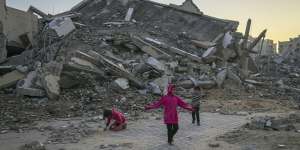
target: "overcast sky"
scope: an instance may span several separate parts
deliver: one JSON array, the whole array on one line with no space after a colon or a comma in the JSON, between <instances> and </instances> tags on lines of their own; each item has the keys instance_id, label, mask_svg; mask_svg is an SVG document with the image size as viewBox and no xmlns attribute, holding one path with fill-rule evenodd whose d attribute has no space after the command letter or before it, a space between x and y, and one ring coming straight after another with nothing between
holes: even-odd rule
<instances>
[{"instance_id":1,"label":"overcast sky","mask_svg":"<svg viewBox=\"0 0 300 150\"><path fill-rule=\"evenodd\" d=\"M268 38L273 39L276 43L279 39L280 41L287 40L291 37L295 37L300 35L300 0L193 0L198 6L205 14L220 18L236 20L240 22L239 32L240 31L244 32L246 22L248 18L252 18L252 27L251 34L256 37L263 29L268 28ZM76 4L82 0L7 0L7 5L23 10L27 10L29 5L33 5L42 10L48 13L55 14L69 9ZM172 3L176 4L180 4L185 0L153 0L155 1L167 4Z\"/></svg>"}]
</instances>

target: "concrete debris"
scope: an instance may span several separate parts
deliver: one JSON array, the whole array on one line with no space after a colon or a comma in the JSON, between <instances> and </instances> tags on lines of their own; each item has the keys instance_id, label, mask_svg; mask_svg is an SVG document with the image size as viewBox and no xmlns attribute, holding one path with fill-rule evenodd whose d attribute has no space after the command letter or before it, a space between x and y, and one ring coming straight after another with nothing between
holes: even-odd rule
<instances>
[{"instance_id":1,"label":"concrete debris","mask_svg":"<svg viewBox=\"0 0 300 150\"><path fill-rule=\"evenodd\" d=\"M129 8L126 15L125 20L126 21L130 21L132 17L134 9L135 8Z\"/></svg>"},{"instance_id":2,"label":"concrete debris","mask_svg":"<svg viewBox=\"0 0 300 150\"><path fill-rule=\"evenodd\" d=\"M175 47L170 47L169 49L170 51L175 53L189 58L190 59L195 61L199 63L203 63L203 59L200 57L194 54L189 53Z\"/></svg>"},{"instance_id":3,"label":"concrete debris","mask_svg":"<svg viewBox=\"0 0 300 150\"><path fill-rule=\"evenodd\" d=\"M0 77L0 89L2 89L12 86L16 85L18 81L24 78L25 76L24 74L19 72L20 71L15 70Z\"/></svg>"},{"instance_id":4,"label":"concrete debris","mask_svg":"<svg viewBox=\"0 0 300 150\"><path fill-rule=\"evenodd\" d=\"M163 64L156 59L152 57L149 57L146 62L146 63L155 69L159 71L164 73L166 69L164 64Z\"/></svg>"},{"instance_id":5,"label":"concrete debris","mask_svg":"<svg viewBox=\"0 0 300 150\"><path fill-rule=\"evenodd\" d=\"M60 86L59 84L60 76L52 75L53 74L49 74L47 75L43 75L41 79L42 84L46 92L48 97L53 100L55 100L59 98L60 92Z\"/></svg>"},{"instance_id":6,"label":"concrete debris","mask_svg":"<svg viewBox=\"0 0 300 150\"><path fill-rule=\"evenodd\" d=\"M20 80L17 84L16 89L18 97L19 96L27 96L40 97L44 97L46 95L44 90L35 88L34 87L35 80L37 80L37 73L36 71L32 71L27 74L27 77L22 80Z\"/></svg>"},{"instance_id":7,"label":"concrete debris","mask_svg":"<svg viewBox=\"0 0 300 150\"><path fill-rule=\"evenodd\" d=\"M165 75L160 78L155 79L153 82L154 83L156 84L154 85L158 85L158 86L162 92L161 94L167 94L167 87L170 82L171 84L172 78L173 77Z\"/></svg>"},{"instance_id":8,"label":"concrete debris","mask_svg":"<svg viewBox=\"0 0 300 150\"><path fill-rule=\"evenodd\" d=\"M38 141L36 141L23 145L21 148L20 146L20 150L46 150L46 149L45 145Z\"/></svg>"},{"instance_id":9,"label":"concrete debris","mask_svg":"<svg viewBox=\"0 0 300 150\"><path fill-rule=\"evenodd\" d=\"M69 17L59 17L61 18L56 18L48 24L50 28L55 30L59 37L65 36L67 35L75 29L75 26L72 21Z\"/></svg>"},{"instance_id":10,"label":"concrete debris","mask_svg":"<svg viewBox=\"0 0 300 150\"><path fill-rule=\"evenodd\" d=\"M129 87L129 81L127 79L123 78L119 78L114 81L118 86L124 90L128 89Z\"/></svg>"},{"instance_id":11,"label":"concrete debris","mask_svg":"<svg viewBox=\"0 0 300 150\"><path fill-rule=\"evenodd\" d=\"M224 37L223 42L222 44L223 48L228 48L228 47L232 42L233 38L231 34L231 32L227 32Z\"/></svg>"},{"instance_id":12,"label":"concrete debris","mask_svg":"<svg viewBox=\"0 0 300 150\"><path fill-rule=\"evenodd\" d=\"M198 47L201 48L206 49L216 46L216 43L207 41L202 41L192 40L193 44L194 44Z\"/></svg>"},{"instance_id":13,"label":"concrete debris","mask_svg":"<svg viewBox=\"0 0 300 150\"><path fill-rule=\"evenodd\" d=\"M221 88L227 76L227 69L225 69L221 71L217 74L216 79L216 81L218 85L219 88Z\"/></svg>"}]
</instances>

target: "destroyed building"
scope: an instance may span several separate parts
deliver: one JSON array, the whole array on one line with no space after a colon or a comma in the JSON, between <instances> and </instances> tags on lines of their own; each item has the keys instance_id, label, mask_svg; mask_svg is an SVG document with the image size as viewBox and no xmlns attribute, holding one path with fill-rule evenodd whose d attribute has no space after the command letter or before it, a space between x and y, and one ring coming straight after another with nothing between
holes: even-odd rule
<instances>
[{"instance_id":1,"label":"destroyed building","mask_svg":"<svg viewBox=\"0 0 300 150\"><path fill-rule=\"evenodd\" d=\"M257 69L254 61L247 53L246 49L252 50L263 36L265 31L251 43L245 42L247 38L234 33L239 23L235 21L220 19L202 14L192 12L172 6L144 0L135 1L105 0L96 1L88 0L80 3L67 12L53 16L46 15L32 6L36 13L41 14L40 32L37 36L37 46L9 59L6 65L24 66L30 70L33 77L28 73L27 78L36 82L28 84L21 83L22 95L36 95L41 96L42 91L46 92L49 98L54 99L59 98L61 87L66 86L60 84L65 83L62 79L67 80L74 70L97 74L111 83L116 83L124 89L135 87L159 94L163 92L167 83L172 82L187 88L198 86L205 88L211 88L217 86L222 87L225 80L229 79L239 85L247 78L250 72L255 73ZM245 47L238 45L243 38ZM16 82L20 78L15 78L12 83ZM113 78L106 79L112 74ZM191 3L191 0L184 3Z\"/></svg>"}]
</instances>

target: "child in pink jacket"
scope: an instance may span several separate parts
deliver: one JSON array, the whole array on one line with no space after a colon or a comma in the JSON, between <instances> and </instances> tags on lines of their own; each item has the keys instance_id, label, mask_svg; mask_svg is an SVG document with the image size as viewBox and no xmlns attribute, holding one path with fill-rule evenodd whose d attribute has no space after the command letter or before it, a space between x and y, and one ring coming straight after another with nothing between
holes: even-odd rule
<instances>
[{"instance_id":1,"label":"child in pink jacket","mask_svg":"<svg viewBox=\"0 0 300 150\"><path fill-rule=\"evenodd\" d=\"M175 86L171 84L168 87L168 91L167 95L161 97L160 100L150 105L146 106L145 107L146 110L152 109L156 109L163 105L164 109L164 123L166 124L168 132L168 142L171 146L173 143L173 138L177 132L178 130L178 119L177 106L179 106L183 108L188 110L193 111L193 110L192 106L183 101L182 99L177 96L174 95L173 92L175 90Z\"/></svg>"},{"instance_id":2,"label":"child in pink jacket","mask_svg":"<svg viewBox=\"0 0 300 150\"><path fill-rule=\"evenodd\" d=\"M103 114L103 118L106 119L107 119L106 122L106 126L104 130L105 131L106 131L108 127L110 129L108 130L115 131L119 131L125 129L126 129L127 125L125 117L122 113L117 111L113 108L114 109L110 110L105 109ZM114 121L111 125L111 121L114 120Z\"/></svg>"}]
</instances>

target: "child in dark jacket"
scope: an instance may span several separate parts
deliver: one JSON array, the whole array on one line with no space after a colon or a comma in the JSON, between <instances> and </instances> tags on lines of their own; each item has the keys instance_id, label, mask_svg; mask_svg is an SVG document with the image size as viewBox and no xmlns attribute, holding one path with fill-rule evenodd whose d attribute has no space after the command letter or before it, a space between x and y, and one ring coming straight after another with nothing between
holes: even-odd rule
<instances>
[{"instance_id":1,"label":"child in dark jacket","mask_svg":"<svg viewBox=\"0 0 300 150\"><path fill-rule=\"evenodd\" d=\"M108 130L115 131L119 131L125 129L126 129L127 125L126 120L123 114L122 113L117 111L113 108L112 110L105 109L103 113L103 119L106 119L106 126L104 130L105 131L106 131L108 127L110 129ZM115 120L114 121L111 125L111 120Z\"/></svg>"},{"instance_id":2,"label":"child in dark jacket","mask_svg":"<svg viewBox=\"0 0 300 150\"><path fill-rule=\"evenodd\" d=\"M192 122L194 125L195 121L197 121L197 125L200 126L200 114L199 116L200 108L200 101L202 94L201 96L201 91L200 87L194 87L194 90L192 94L192 100L191 104L194 110L192 113Z\"/></svg>"},{"instance_id":3,"label":"child in dark jacket","mask_svg":"<svg viewBox=\"0 0 300 150\"><path fill-rule=\"evenodd\" d=\"M173 138L177 132L178 130L178 119L177 106L181 107L188 110L193 111L193 110L192 106L191 106L185 102L180 98L174 95L173 92L175 88L175 86L170 84L168 87L168 94L160 98L160 100L150 105L145 106L145 108L146 110L159 108L159 107L163 106L164 110L164 121L167 127L168 135L168 142L171 146L173 143Z\"/></svg>"}]
</instances>

